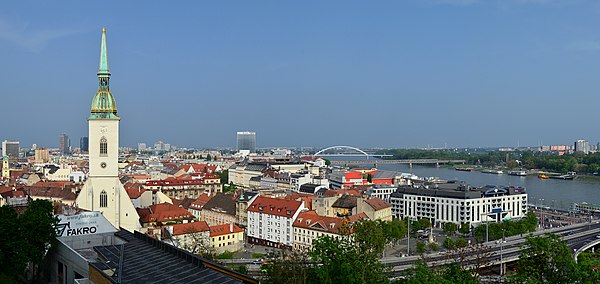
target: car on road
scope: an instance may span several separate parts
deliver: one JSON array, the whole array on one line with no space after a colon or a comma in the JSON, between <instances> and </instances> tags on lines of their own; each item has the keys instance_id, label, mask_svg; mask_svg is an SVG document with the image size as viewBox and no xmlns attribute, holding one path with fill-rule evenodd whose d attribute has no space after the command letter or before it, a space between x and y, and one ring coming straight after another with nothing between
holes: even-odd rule
<instances>
[{"instance_id":1,"label":"car on road","mask_svg":"<svg viewBox=\"0 0 600 284\"><path fill-rule=\"evenodd\" d=\"M262 264L263 260L262 258L260 259L255 260L251 263L254 264L258 265Z\"/></svg>"}]
</instances>

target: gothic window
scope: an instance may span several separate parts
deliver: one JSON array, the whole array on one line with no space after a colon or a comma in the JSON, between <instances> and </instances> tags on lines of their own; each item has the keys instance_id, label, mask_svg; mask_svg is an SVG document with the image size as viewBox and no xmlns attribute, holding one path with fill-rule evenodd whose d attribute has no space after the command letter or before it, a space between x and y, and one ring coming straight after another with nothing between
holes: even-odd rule
<instances>
[{"instance_id":1,"label":"gothic window","mask_svg":"<svg viewBox=\"0 0 600 284\"><path fill-rule=\"evenodd\" d=\"M108 207L108 197L106 191L103 190L100 194L100 207Z\"/></svg>"},{"instance_id":2,"label":"gothic window","mask_svg":"<svg viewBox=\"0 0 600 284\"><path fill-rule=\"evenodd\" d=\"M102 156L106 156L107 154L107 139L104 137L102 137L100 141L100 155Z\"/></svg>"}]
</instances>

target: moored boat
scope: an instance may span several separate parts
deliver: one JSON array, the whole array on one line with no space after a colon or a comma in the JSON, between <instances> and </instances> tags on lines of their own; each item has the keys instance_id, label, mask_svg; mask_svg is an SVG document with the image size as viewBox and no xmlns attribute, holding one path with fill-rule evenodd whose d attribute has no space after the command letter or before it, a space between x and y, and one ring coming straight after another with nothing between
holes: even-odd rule
<instances>
[{"instance_id":1,"label":"moored boat","mask_svg":"<svg viewBox=\"0 0 600 284\"><path fill-rule=\"evenodd\" d=\"M527 172L525 171L511 171L507 173L510 175L517 176L527 176Z\"/></svg>"},{"instance_id":2,"label":"moored boat","mask_svg":"<svg viewBox=\"0 0 600 284\"><path fill-rule=\"evenodd\" d=\"M549 177L549 176L544 174L540 174L539 173L538 178L543 179L548 179Z\"/></svg>"}]
</instances>

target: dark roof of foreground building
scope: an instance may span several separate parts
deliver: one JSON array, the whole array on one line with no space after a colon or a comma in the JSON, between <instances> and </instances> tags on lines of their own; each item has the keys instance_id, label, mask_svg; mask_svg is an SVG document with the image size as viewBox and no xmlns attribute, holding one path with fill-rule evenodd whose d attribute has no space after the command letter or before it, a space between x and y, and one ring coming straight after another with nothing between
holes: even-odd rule
<instances>
[{"instance_id":1,"label":"dark roof of foreground building","mask_svg":"<svg viewBox=\"0 0 600 284\"><path fill-rule=\"evenodd\" d=\"M259 283L258 281L245 275L238 273L219 265L138 232L132 233L122 229L114 234L127 242L121 245L99 246L93 248L98 254L100 261L89 264L103 277L113 283Z\"/></svg>"}]
</instances>

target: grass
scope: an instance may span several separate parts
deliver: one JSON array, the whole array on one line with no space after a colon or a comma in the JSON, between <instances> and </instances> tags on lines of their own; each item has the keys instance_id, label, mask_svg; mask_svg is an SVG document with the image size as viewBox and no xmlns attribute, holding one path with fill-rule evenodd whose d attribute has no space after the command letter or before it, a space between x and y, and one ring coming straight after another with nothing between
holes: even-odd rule
<instances>
[{"instance_id":1,"label":"grass","mask_svg":"<svg viewBox=\"0 0 600 284\"><path fill-rule=\"evenodd\" d=\"M252 258L263 258L267 255L261 253L252 253Z\"/></svg>"}]
</instances>

